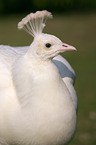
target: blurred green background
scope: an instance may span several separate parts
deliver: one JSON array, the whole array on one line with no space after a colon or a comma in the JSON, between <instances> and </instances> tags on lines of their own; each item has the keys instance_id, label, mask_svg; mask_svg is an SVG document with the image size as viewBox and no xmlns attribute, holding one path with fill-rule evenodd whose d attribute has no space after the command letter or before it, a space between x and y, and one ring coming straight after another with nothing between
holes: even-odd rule
<instances>
[{"instance_id":1,"label":"blurred green background","mask_svg":"<svg viewBox=\"0 0 96 145\"><path fill-rule=\"evenodd\" d=\"M54 19L48 21L44 30L44 32L55 35L60 38L63 42L67 43L76 47L78 51L76 52L67 52L62 55L70 62L70 63L73 67L76 73L76 79L75 86L78 96L78 110L77 125L77 129L75 135L73 139L69 144L70 145L96 145L96 0L32 0L0 0L0 44L2 44L14 46L21 46L30 45L30 42L31 44L33 38L23 31L19 31L17 28L17 23L27 14L31 12L34 12L38 10L42 10L46 9L52 12L54 16Z\"/></svg>"}]
</instances>

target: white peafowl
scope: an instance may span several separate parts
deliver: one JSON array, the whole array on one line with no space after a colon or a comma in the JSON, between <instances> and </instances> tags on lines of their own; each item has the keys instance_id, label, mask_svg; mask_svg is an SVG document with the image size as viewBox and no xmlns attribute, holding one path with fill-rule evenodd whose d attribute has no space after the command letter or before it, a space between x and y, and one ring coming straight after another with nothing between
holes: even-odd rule
<instances>
[{"instance_id":1,"label":"white peafowl","mask_svg":"<svg viewBox=\"0 0 96 145\"><path fill-rule=\"evenodd\" d=\"M75 72L66 60L62 56L58 55L59 53L71 50L76 50L75 48L62 42L61 40L56 37L52 35L42 33L47 18L52 18L51 13L45 10L43 11L39 11L30 14L24 18L19 22L18 27L20 29L24 29L30 34L34 37L34 39L31 45L26 47L12 47L8 46L0 45L0 141L1 145L15 145L13 144L20 145L58 145L65 144L69 142L73 136L76 128L76 120L77 98L76 93L73 85L75 78Z\"/></svg>"}]
</instances>

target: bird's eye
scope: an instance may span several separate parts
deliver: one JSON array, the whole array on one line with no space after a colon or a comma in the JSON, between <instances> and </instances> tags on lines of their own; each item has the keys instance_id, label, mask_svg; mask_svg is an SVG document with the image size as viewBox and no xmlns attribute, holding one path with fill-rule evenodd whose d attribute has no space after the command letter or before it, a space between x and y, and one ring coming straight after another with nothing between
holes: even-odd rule
<instances>
[{"instance_id":1,"label":"bird's eye","mask_svg":"<svg viewBox=\"0 0 96 145\"><path fill-rule=\"evenodd\" d=\"M50 49L51 45L50 43L46 43L45 45L48 49L49 47Z\"/></svg>"}]
</instances>

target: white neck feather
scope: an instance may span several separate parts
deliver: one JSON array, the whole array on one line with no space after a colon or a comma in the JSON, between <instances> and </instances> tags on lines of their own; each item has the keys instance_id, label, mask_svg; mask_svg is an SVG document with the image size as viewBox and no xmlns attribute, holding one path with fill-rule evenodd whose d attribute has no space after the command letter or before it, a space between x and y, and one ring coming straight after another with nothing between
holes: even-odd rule
<instances>
[{"instance_id":1,"label":"white neck feather","mask_svg":"<svg viewBox=\"0 0 96 145\"><path fill-rule=\"evenodd\" d=\"M56 67L51 61L52 60L45 60L47 61L39 60L39 62L36 58L32 57L28 57L28 55L25 55L25 56L21 58L14 64L13 72L13 80L17 95L18 98L21 104L25 106L29 104L32 101L29 101L35 98L33 97L38 97L36 96L42 97L42 95L40 96L40 93L44 94L44 90L46 93L46 91L51 92L49 91L53 89L54 86L54 90L59 81L62 81L60 77L59 73ZM32 56L32 53L31 54ZM17 68L19 69L16 69ZM25 88L27 89L24 89Z\"/></svg>"}]
</instances>

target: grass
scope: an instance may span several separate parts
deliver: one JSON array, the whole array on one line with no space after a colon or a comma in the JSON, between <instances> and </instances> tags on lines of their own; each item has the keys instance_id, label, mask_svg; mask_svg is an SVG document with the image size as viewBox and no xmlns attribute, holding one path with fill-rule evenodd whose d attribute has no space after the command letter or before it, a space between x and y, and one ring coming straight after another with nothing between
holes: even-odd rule
<instances>
[{"instance_id":1,"label":"grass","mask_svg":"<svg viewBox=\"0 0 96 145\"><path fill-rule=\"evenodd\" d=\"M55 15L55 17L53 20L49 20L47 24L47 26L44 30L45 32L56 35L57 36L64 42L72 45L76 47L78 51L76 52L67 52L62 55L70 62L70 63L73 67L76 73L76 81L75 86L78 96L78 111L77 126L77 130L75 135L73 139L70 143L69 145L95 145L96 143L96 13L92 14L69 14ZM15 46L21 45L19 46L29 45L32 41L32 37L31 37L25 32L17 30L17 24L23 17L23 15L18 15L20 16L14 15L16 16L13 15L9 16L5 16L0 18L0 44L3 44Z\"/></svg>"}]
</instances>

